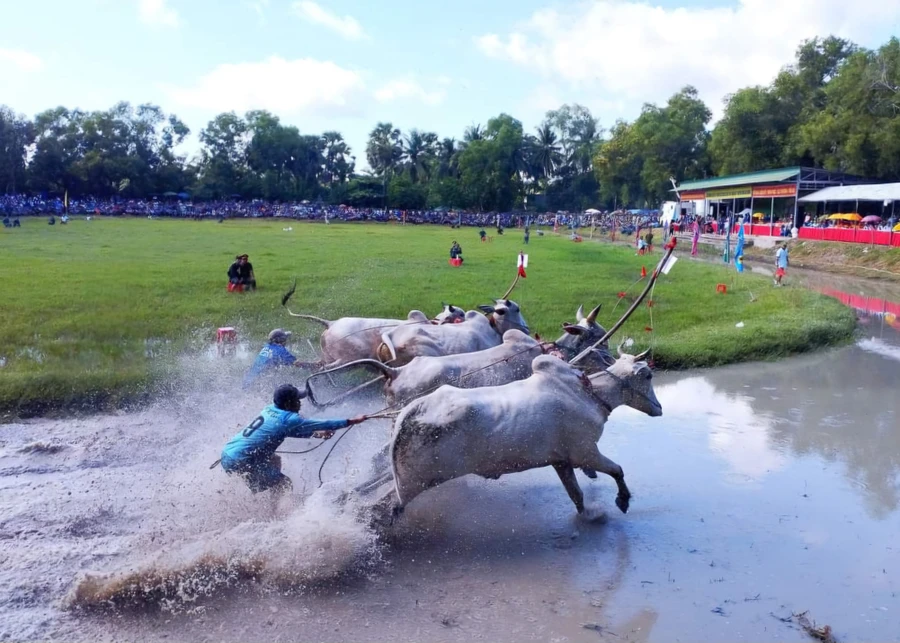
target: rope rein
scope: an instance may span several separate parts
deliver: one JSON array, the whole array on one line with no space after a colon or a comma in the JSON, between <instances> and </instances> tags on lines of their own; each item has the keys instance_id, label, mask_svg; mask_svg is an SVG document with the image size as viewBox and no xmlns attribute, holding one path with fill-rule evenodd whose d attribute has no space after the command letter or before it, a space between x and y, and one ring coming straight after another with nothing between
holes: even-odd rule
<instances>
[{"instance_id":1,"label":"rope rein","mask_svg":"<svg viewBox=\"0 0 900 643\"><path fill-rule=\"evenodd\" d=\"M501 363L507 362L511 359L526 352L532 351L535 347L531 346L504 358L497 360L477 369L462 374L452 379L454 383L458 383L467 377ZM372 414L366 414L366 419L384 419L396 417L400 413L402 409L394 409L394 405L390 405L379 410ZM323 485L322 473L324 466L339 442L355 425L347 428L335 442L324 458L318 470L319 486ZM543 342L538 345L541 350L543 355L547 353L547 347L558 345L554 342ZM426 395L436 390L446 384L439 384L425 390L421 395ZM324 442L309 450L310 451L325 443ZM279 453L291 453L289 452L283 452L279 451ZM306 453L307 451L299 453Z\"/></svg>"}]
</instances>

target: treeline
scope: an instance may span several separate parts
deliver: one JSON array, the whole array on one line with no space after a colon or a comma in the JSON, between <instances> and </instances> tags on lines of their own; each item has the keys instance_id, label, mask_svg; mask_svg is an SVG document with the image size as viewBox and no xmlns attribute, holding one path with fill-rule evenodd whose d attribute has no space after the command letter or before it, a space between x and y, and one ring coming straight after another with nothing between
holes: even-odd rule
<instances>
[{"instance_id":1,"label":"treeline","mask_svg":"<svg viewBox=\"0 0 900 643\"><path fill-rule=\"evenodd\" d=\"M548 210L573 210L601 206L655 207L670 192L670 176L678 181L792 165L818 166L878 179L900 180L900 41L894 38L877 50L866 50L838 37L807 40L798 49L795 63L781 71L769 86L745 88L727 97L723 118L710 130L711 112L692 87L686 87L661 106L646 104L634 122L618 121L607 133L586 107L568 104L549 112L534 132L525 132L521 122L505 113L468 128L459 140L416 129L403 132L389 123L378 123L371 132L364 152L370 173L356 172L357 159L340 133L305 134L266 111L219 114L199 132L200 152L191 160L175 151L191 131L180 119L153 105L132 106L124 101L105 111L87 112L60 107L42 112L32 120L0 106L0 193L43 192L55 194L144 197L186 192L197 198L260 198L274 200L321 200L349 205L414 209L440 206L502 211L526 205Z\"/></svg>"}]
</instances>

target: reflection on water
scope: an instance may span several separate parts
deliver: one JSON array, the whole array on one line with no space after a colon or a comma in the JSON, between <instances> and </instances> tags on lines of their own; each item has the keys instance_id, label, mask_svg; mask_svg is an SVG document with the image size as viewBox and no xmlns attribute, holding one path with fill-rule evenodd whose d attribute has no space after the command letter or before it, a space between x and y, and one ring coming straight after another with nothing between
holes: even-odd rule
<instances>
[{"instance_id":1,"label":"reflection on water","mask_svg":"<svg viewBox=\"0 0 900 643\"><path fill-rule=\"evenodd\" d=\"M771 435L774 419L767 414L754 411L755 397L748 392L749 386L732 393L723 393L715 387L711 380L701 376L684 378L663 387L658 393L663 395L664 413L667 418L694 418L699 415L701 422L694 426L697 430L708 435L710 448L726 460L734 473L745 479L754 480L782 467L786 460L783 454L771 446Z\"/></svg>"},{"instance_id":2,"label":"reflection on water","mask_svg":"<svg viewBox=\"0 0 900 643\"><path fill-rule=\"evenodd\" d=\"M694 402L694 412L701 410L707 422L711 447L721 453L737 473L755 478L781 468L785 462L784 448L799 456L815 454L827 460L837 459L844 464L848 476L859 485L873 516L883 516L897 509L900 498L900 429L900 399L897 395L900 376L896 358L900 350L900 337L894 335L894 343L880 340L864 340L857 346L776 363L755 364L719 369L711 376L687 377L664 387L661 400L667 415Z\"/></svg>"}]
</instances>

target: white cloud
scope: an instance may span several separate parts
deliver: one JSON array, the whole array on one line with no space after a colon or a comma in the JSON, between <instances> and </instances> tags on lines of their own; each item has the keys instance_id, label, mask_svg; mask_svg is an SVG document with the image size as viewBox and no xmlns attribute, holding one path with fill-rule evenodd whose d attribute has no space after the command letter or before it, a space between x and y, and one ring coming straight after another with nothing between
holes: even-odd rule
<instances>
[{"instance_id":1,"label":"white cloud","mask_svg":"<svg viewBox=\"0 0 900 643\"><path fill-rule=\"evenodd\" d=\"M379 102L386 103L401 100L418 100L427 105L434 106L441 104L445 99L447 93L445 89L439 89L432 91L428 91L411 78L392 80L375 91L374 96ZM447 82L443 82L443 77L437 81L442 85L446 86Z\"/></svg>"},{"instance_id":2,"label":"white cloud","mask_svg":"<svg viewBox=\"0 0 900 643\"><path fill-rule=\"evenodd\" d=\"M240 112L252 109L268 109L282 116L326 110L332 113L336 110L354 111L364 88L364 83L359 73L343 68L332 62L309 59L286 60L277 56L273 56L262 62L227 64L219 65L190 88L163 87L164 91L176 102L184 106L220 111L233 110Z\"/></svg>"},{"instance_id":3,"label":"white cloud","mask_svg":"<svg viewBox=\"0 0 900 643\"><path fill-rule=\"evenodd\" d=\"M880 0L858 0L850 4L842 0L739 0L731 7L666 8L625 0L603 0L575 5L571 10L537 10L530 19L505 35L485 34L475 39L476 46L489 57L510 62L581 89L631 103L662 101L686 84L693 84L713 111L720 111L723 97L741 87L769 83L784 65L791 64L797 47L804 38L833 34L873 45L883 41L895 30L900 19L900 3Z\"/></svg>"},{"instance_id":4,"label":"white cloud","mask_svg":"<svg viewBox=\"0 0 900 643\"><path fill-rule=\"evenodd\" d=\"M43 67L43 62L41 58L36 55L24 50L16 49L0 49L0 65L10 65L19 71L28 72L35 72L40 71Z\"/></svg>"},{"instance_id":5,"label":"white cloud","mask_svg":"<svg viewBox=\"0 0 900 643\"><path fill-rule=\"evenodd\" d=\"M179 26L180 22L179 16L177 11L167 5L167 0L139 0L138 8L140 20L145 24L156 27L164 27L175 28Z\"/></svg>"},{"instance_id":6,"label":"white cloud","mask_svg":"<svg viewBox=\"0 0 900 643\"><path fill-rule=\"evenodd\" d=\"M708 430L709 449L728 464L732 472L745 479L759 480L785 466L786 457L772 442L772 419L764 413L756 413L751 404L752 399L741 395L726 394L716 389L706 377L699 376L686 378L657 387L656 392L667 417L684 419L687 425L693 425L699 431Z\"/></svg>"},{"instance_id":7,"label":"white cloud","mask_svg":"<svg viewBox=\"0 0 900 643\"><path fill-rule=\"evenodd\" d=\"M348 40L361 40L365 35L362 27L356 19L350 16L341 17L325 9L316 3L309 0L305 0L298 2L294 2L292 6L293 12L302 19L313 24L332 30Z\"/></svg>"}]
</instances>

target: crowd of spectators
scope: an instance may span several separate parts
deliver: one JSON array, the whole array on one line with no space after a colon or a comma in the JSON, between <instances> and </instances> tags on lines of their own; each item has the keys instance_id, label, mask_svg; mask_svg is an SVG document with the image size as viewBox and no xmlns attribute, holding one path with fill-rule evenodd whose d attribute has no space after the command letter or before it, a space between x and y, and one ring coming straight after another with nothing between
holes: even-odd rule
<instances>
[{"instance_id":1,"label":"crowd of spectators","mask_svg":"<svg viewBox=\"0 0 900 643\"><path fill-rule=\"evenodd\" d=\"M374 208L361 208L305 202L274 203L261 200L223 200L197 201L178 199L104 199L87 197L69 199L68 214L73 215L133 216L218 219L252 217L280 217L300 220L343 221L403 222L413 224L433 224L453 226L504 227L520 226L530 222L534 225L573 227L590 225L591 216L582 214L558 213L537 214L530 212L481 213L443 209L429 210L405 210ZM19 195L0 195L0 215L12 217L34 215L61 215L66 210L63 198ZM635 223L645 215L626 212L603 212L594 216L594 223L599 226L611 226L614 218L619 226Z\"/></svg>"}]
</instances>

